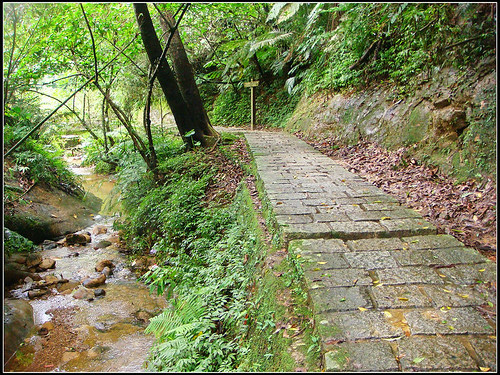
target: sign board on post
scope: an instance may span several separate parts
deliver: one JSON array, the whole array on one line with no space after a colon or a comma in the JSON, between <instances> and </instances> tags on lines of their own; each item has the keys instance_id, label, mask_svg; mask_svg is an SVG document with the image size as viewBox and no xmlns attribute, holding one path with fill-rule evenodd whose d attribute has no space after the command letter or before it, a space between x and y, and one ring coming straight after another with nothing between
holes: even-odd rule
<instances>
[{"instance_id":1,"label":"sign board on post","mask_svg":"<svg viewBox=\"0 0 500 375\"><path fill-rule=\"evenodd\" d=\"M259 81L258 80L254 80L249 82L244 82L244 87L250 87L251 91L251 130L254 130L255 118L255 107L256 109L255 102L255 94L254 89L259 85Z\"/></svg>"}]
</instances>

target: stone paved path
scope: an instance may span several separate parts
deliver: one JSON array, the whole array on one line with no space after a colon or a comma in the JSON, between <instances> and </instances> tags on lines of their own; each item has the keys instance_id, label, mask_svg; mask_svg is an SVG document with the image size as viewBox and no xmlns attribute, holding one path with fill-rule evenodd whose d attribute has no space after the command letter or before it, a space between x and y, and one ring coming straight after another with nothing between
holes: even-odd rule
<instances>
[{"instance_id":1,"label":"stone paved path","mask_svg":"<svg viewBox=\"0 0 500 375\"><path fill-rule=\"evenodd\" d=\"M487 368L496 371L496 319L484 314L485 310L496 311L496 265L475 250L466 247L452 236L436 234L436 228L415 211L402 207L396 200L297 138L286 133L246 131L245 135L278 224L282 229L290 255L298 258L304 270L323 352L323 369L327 371L476 371Z\"/></svg>"}]
</instances>

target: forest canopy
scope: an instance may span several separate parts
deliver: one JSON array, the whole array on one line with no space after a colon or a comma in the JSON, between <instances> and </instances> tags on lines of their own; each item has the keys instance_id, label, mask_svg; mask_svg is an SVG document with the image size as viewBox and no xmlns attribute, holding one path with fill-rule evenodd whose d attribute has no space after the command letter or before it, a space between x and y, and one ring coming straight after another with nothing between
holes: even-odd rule
<instances>
[{"instance_id":1,"label":"forest canopy","mask_svg":"<svg viewBox=\"0 0 500 375\"><path fill-rule=\"evenodd\" d=\"M496 4L453 3L193 3L188 6L178 3L142 4L149 13L162 50L168 43L169 30L161 27L166 15L173 16L179 36L206 114L208 124L236 126L248 122L249 101L244 82L256 79L261 81L261 100L266 109L259 117L264 126L281 126L302 96L319 91L362 87L374 82L393 82L399 85L415 85L415 76L431 74L436 69L449 65L463 70L481 59L495 55L496 25ZM151 80L154 67L146 52L134 12L134 3L4 3L4 95L5 130L4 154L24 137L50 137L66 129L79 128L88 133L102 156L111 165L117 161L111 150L121 141L131 140L151 168L155 168L152 132L161 131L173 105L162 93L158 79ZM190 146L205 141L204 135L184 126L181 133ZM174 55L166 53L166 63L175 67ZM179 127L178 109L172 113ZM145 114L150 105L150 120ZM178 79L180 73L176 70L173 74Z\"/></svg>"}]
</instances>

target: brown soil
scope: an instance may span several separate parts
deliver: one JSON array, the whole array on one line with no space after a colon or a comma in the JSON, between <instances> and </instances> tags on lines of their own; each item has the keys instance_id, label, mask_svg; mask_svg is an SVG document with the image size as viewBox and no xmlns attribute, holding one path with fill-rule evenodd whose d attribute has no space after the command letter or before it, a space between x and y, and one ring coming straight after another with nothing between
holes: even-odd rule
<instances>
[{"instance_id":1,"label":"brown soil","mask_svg":"<svg viewBox=\"0 0 500 375\"><path fill-rule=\"evenodd\" d=\"M40 338L41 349L37 350L31 363L27 365L14 358L8 363L4 370L6 371L27 372L46 372L53 371L61 362L63 354L68 351L81 351L86 350L78 340L77 334L72 332L69 322L69 318L77 308L64 308L62 309L56 309L47 311L54 317L50 320L54 324L54 328L45 335ZM27 353L32 352L33 347L25 346L19 350L23 353L24 347Z\"/></svg>"},{"instance_id":2,"label":"brown soil","mask_svg":"<svg viewBox=\"0 0 500 375\"><path fill-rule=\"evenodd\" d=\"M438 232L452 235L465 244L476 249L491 260L496 262L496 182L490 179L486 179L480 183L472 180L459 184L449 177L439 172L436 167L422 165L412 158L410 150L403 148L396 151L388 151L373 143L363 142L353 146L339 146L331 139L318 140L308 139L301 133L296 133L296 135L320 151L343 164L346 169L363 177L392 196L398 199L400 203L420 212L424 217L438 228Z\"/></svg>"}]
</instances>

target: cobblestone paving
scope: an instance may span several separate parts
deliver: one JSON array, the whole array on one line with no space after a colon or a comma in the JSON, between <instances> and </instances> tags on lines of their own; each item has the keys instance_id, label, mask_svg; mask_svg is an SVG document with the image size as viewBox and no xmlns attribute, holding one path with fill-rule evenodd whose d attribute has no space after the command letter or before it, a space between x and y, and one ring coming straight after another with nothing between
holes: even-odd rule
<instances>
[{"instance_id":1,"label":"cobblestone paving","mask_svg":"<svg viewBox=\"0 0 500 375\"><path fill-rule=\"evenodd\" d=\"M285 133L255 131L244 133L257 166L257 170L279 225L283 231L290 255L298 258L304 270L323 351L323 370L328 371L475 371L496 370L496 265L475 250L466 247L452 236L436 234L436 228L415 211L403 207L393 198L297 138Z\"/></svg>"}]
</instances>

